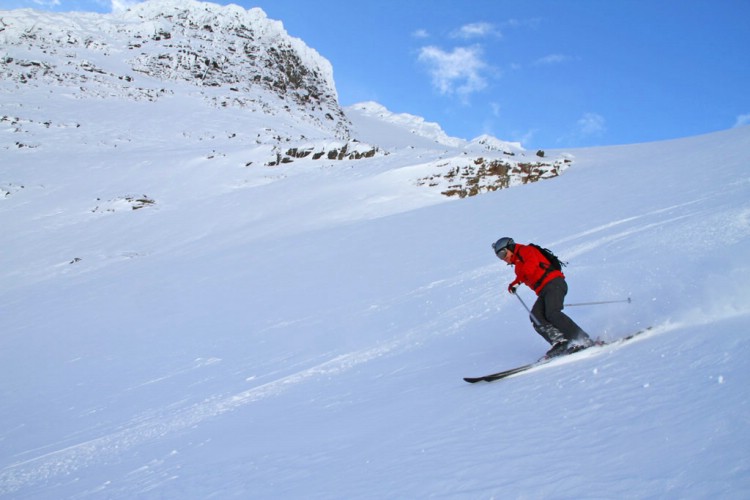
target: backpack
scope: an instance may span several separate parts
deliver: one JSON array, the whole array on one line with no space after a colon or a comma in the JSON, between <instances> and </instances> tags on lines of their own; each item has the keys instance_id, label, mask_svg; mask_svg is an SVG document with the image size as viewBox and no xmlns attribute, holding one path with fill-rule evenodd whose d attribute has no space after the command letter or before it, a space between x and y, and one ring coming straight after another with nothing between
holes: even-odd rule
<instances>
[{"instance_id":1,"label":"backpack","mask_svg":"<svg viewBox=\"0 0 750 500\"><path fill-rule=\"evenodd\" d=\"M533 243L527 244L540 252L547 260L550 264L549 269L554 270L561 271L562 267L567 265L567 263L560 260L553 252L546 248L540 246Z\"/></svg>"}]
</instances>

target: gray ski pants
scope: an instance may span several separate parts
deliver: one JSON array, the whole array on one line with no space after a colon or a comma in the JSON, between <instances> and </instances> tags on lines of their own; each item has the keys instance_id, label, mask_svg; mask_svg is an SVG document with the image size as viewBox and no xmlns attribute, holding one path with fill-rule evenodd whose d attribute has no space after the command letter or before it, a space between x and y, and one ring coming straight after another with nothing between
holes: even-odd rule
<instances>
[{"instance_id":1,"label":"gray ski pants","mask_svg":"<svg viewBox=\"0 0 750 500\"><path fill-rule=\"evenodd\" d=\"M534 328L550 345L563 340L577 340L589 338L587 333L562 311L565 297L568 291L567 282L562 278L555 278L546 285L541 291L531 310L531 314L538 320L539 324L531 319Z\"/></svg>"}]
</instances>

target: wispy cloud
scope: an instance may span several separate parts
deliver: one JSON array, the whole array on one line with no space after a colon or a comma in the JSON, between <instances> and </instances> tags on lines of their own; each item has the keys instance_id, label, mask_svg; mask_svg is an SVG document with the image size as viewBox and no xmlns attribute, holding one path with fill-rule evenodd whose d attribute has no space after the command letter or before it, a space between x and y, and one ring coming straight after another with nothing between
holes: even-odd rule
<instances>
[{"instance_id":1,"label":"wispy cloud","mask_svg":"<svg viewBox=\"0 0 750 500\"><path fill-rule=\"evenodd\" d=\"M413 32L412 33L412 37L420 39L429 38L430 34L429 33L426 29L418 29Z\"/></svg>"},{"instance_id":2,"label":"wispy cloud","mask_svg":"<svg viewBox=\"0 0 750 500\"><path fill-rule=\"evenodd\" d=\"M736 119L734 126L733 125L734 128L743 126L750 125L750 113L748 114L739 115Z\"/></svg>"},{"instance_id":3,"label":"wispy cloud","mask_svg":"<svg viewBox=\"0 0 750 500\"><path fill-rule=\"evenodd\" d=\"M538 130L539 129L530 129L525 132L517 133L514 134L514 139L522 144L526 144L531 143Z\"/></svg>"},{"instance_id":4,"label":"wispy cloud","mask_svg":"<svg viewBox=\"0 0 750 500\"><path fill-rule=\"evenodd\" d=\"M588 141L594 138L603 136L607 130L605 118L600 114L592 112L587 112L580 117L573 126L571 126L567 133L561 136L556 139L557 144L563 144L567 147L571 147L583 141Z\"/></svg>"},{"instance_id":5,"label":"wispy cloud","mask_svg":"<svg viewBox=\"0 0 750 500\"><path fill-rule=\"evenodd\" d=\"M493 74L499 74L498 70L489 65L486 61L481 41L492 38L496 39L503 37L500 29L494 24L487 22L476 22L462 25L449 34L449 38L465 43L470 40L474 41L473 45L443 49L435 45L423 46L419 51L418 60L425 65L431 77L432 85L443 95L456 95L466 102L470 95L485 89L488 85L488 75ZM427 34L426 30L418 30L411 35L418 37Z\"/></svg>"},{"instance_id":6,"label":"wispy cloud","mask_svg":"<svg viewBox=\"0 0 750 500\"><path fill-rule=\"evenodd\" d=\"M588 137L602 135L606 130L606 126L604 117L596 113L585 113L577 122L577 131L580 136Z\"/></svg>"},{"instance_id":7,"label":"wispy cloud","mask_svg":"<svg viewBox=\"0 0 750 500\"><path fill-rule=\"evenodd\" d=\"M541 18L519 19L511 18L501 24L501 28L525 28L538 29L542 22Z\"/></svg>"},{"instance_id":8,"label":"wispy cloud","mask_svg":"<svg viewBox=\"0 0 750 500\"><path fill-rule=\"evenodd\" d=\"M469 39L482 38L490 36L499 37L501 36L500 31L496 29L493 24L485 22L469 23L462 26L451 34L452 38Z\"/></svg>"},{"instance_id":9,"label":"wispy cloud","mask_svg":"<svg viewBox=\"0 0 750 500\"><path fill-rule=\"evenodd\" d=\"M566 55L560 54L551 54L538 59L532 64L539 66L540 65L549 65L560 64L568 61L572 59L571 57Z\"/></svg>"},{"instance_id":10,"label":"wispy cloud","mask_svg":"<svg viewBox=\"0 0 750 500\"><path fill-rule=\"evenodd\" d=\"M420 49L419 60L427 65L434 87L443 95L457 94L464 98L473 93L482 90L488 85L483 73L490 68L484 61L481 47L477 46L455 48L450 53L434 46L427 46Z\"/></svg>"}]
</instances>

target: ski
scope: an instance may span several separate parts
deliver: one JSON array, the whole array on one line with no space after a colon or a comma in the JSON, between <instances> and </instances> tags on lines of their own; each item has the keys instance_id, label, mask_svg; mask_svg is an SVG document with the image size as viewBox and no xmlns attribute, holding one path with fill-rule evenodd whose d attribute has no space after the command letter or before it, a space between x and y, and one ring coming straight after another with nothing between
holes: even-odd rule
<instances>
[{"instance_id":1,"label":"ski","mask_svg":"<svg viewBox=\"0 0 750 500\"><path fill-rule=\"evenodd\" d=\"M527 370L534 367L538 366L547 361L542 361L538 362L532 363L514 368L491 374L478 377L464 377L464 381L471 383L476 383L482 381L489 382L501 379Z\"/></svg>"},{"instance_id":2,"label":"ski","mask_svg":"<svg viewBox=\"0 0 750 500\"><path fill-rule=\"evenodd\" d=\"M478 377L464 377L463 380L469 383L486 382L490 382L498 380L541 366L557 359L564 358L580 352L588 351L606 346L612 346L622 344L650 330L651 326L633 333L609 343L598 341L592 346L586 349L582 349L570 354L548 359L542 359L536 362L531 363L502 371Z\"/></svg>"}]
</instances>

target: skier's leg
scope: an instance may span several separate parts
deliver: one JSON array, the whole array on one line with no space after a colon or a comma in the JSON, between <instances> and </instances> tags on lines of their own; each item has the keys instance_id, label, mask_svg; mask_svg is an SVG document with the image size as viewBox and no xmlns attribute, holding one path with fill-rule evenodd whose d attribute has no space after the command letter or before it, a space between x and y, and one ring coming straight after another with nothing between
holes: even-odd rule
<instances>
[{"instance_id":1,"label":"skier's leg","mask_svg":"<svg viewBox=\"0 0 750 500\"><path fill-rule=\"evenodd\" d=\"M558 330L562 333L566 340L580 343L588 346L592 343L587 333L568 316L562 312L564 305L564 299L568 290L567 284L563 278L557 278L548 283L542 292L545 296L544 305L545 309L544 314L547 320Z\"/></svg>"},{"instance_id":2,"label":"skier's leg","mask_svg":"<svg viewBox=\"0 0 750 500\"><path fill-rule=\"evenodd\" d=\"M563 333L558 330L547 318L546 313L546 299L545 288L539 296L531 309L531 319L533 327L537 333L543 337L549 344L553 345L565 340Z\"/></svg>"}]
</instances>

